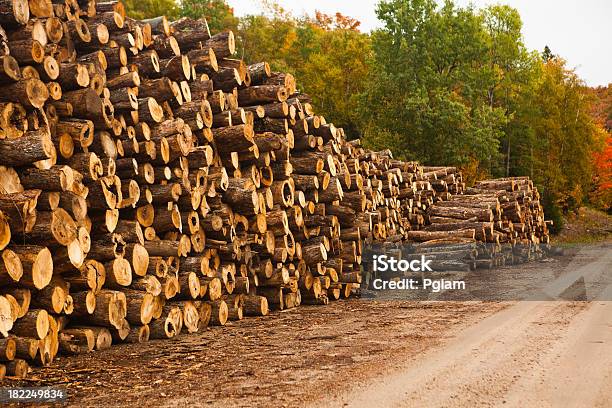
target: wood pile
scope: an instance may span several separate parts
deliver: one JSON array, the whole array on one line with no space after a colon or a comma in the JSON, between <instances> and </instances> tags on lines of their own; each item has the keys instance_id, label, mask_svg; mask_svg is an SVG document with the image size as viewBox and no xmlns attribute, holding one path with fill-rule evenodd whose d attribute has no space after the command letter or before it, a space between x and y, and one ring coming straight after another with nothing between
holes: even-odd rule
<instances>
[{"instance_id":1,"label":"wood pile","mask_svg":"<svg viewBox=\"0 0 612 408\"><path fill-rule=\"evenodd\" d=\"M359 184L364 186L360 190L366 194L366 213L360 216L369 226L370 234L365 227L362 238L369 242L397 242L410 240L410 231L422 229L427 220L427 210L436 201L449 199L453 194L461 194L465 187L461 173L456 167L424 167L415 162L407 162L393 159L390 151L373 152L361 148L359 139L348 142L355 149L350 160L358 160L360 164L358 171Z\"/></svg>"},{"instance_id":2,"label":"wood pile","mask_svg":"<svg viewBox=\"0 0 612 408\"><path fill-rule=\"evenodd\" d=\"M522 179L496 184L487 180L467 192L459 171L453 167L426 167L393 159L389 151L370 152L357 141L347 141L343 131L314 113L309 97L299 92L291 74L272 72L266 62L249 65L234 57L234 36L229 30L211 36L205 21L182 19L171 23L164 17L141 21L126 17L121 3L88 1L4 0L0 21L6 35L2 35L0 115L0 331L1 374L18 377L26 376L31 363L49 365L58 353L74 354L103 349L117 342L136 343L197 332L208 326L306 304L326 304L359 291L363 244L465 238L469 230L475 243L477 226L451 224L496 222L490 234L498 244L508 237L532 242L546 235L536 190ZM510 218L459 217L445 201L479 215L486 209L465 204L482 197L495 198Z\"/></svg>"},{"instance_id":3,"label":"wood pile","mask_svg":"<svg viewBox=\"0 0 612 408\"><path fill-rule=\"evenodd\" d=\"M352 148L343 142L344 133L315 114L290 74L272 73L267 63L249 65L232 57L235 50L233 33L223 32L211 37L205 22L183 19L170 24L164 17L140 22L126 17L120 3L25 1L9 2L0 22L7 31L7 51L3 58L0 136L0 211L1 285L0 314L6 361L19 361L19 373L6 364L7 375L24 376L29 363L49 364L58 353L72 354L105 348L116 342L137 342L195 332L209 325L223 325L227 322L305 304L321 304L350 295L360 282L361 231L357 214L365 209L366 199L356 178L359 160L345 161Z\"/></svg>"},{"instance_id":4,"label":"wood pile","mask_svg":"<svg viewBox=\"0 0 612 408\"><path fill-rule=\"evenodd\" d=\"M548 224L544 221L544 212L539 200L539 192L528 177L518 177L486 180L478 182L474 187L465 189L464 194L451 196L446 201L438 201L428 209L428 225L421 231L416 231L409 234L412 240L443 244L447 241L450 247L447 251L442 250L442 255L448 260L454 250L454 244L469 245L469 253L456 252L448 266L455 269L468 270L478 268L491 268L507 264L526 262L541 257L541 244L549 244ZM443 236L451 233L454 236Z\"/></svg>"},{"instance_id":5,"label":"wood pile","mask_svg":"<svg viewBox=\"0 0 612 408\"><path fill-rule=\"evenodd\" d=\"M466 188L460 172L456 167L434 167L422 166L417 163L394 160L390 151L374 152L359 149L356 154L361 163L366 195L370 198L366 207L371 228L363 228L362 236L367 244L378 243L375 252L383 252L398 259L419 259L422 254L432 261L430 265L435 271L455 270L464 271L525 262L542 257L541 244L549 244L548 230L537 189L528 177L507 178L479 181L473 188ZM358 145L359 141L350 141L351 145ZM374 193L370 192L372 185Z\"/></svg>"},{"instance_id":6,"label":"wood pile","mask_svg":"<svg viewBox=\"0 0 612 408\"><path fill-rule=\"evenodd\" d=\"M494 219L494 245L479 251L478 265L489 268L501 265L522 263L541 258L543 254L541 248L548 248L550 241L548 227L553 221L545 221L543 208L540 202L540 195L537 188L528 177L512 177L480 181L472 188L466 189L466 194L475 197L483 196L489 198L496 197L500 204L500 216Z\"/></svg>"}]
</instances>

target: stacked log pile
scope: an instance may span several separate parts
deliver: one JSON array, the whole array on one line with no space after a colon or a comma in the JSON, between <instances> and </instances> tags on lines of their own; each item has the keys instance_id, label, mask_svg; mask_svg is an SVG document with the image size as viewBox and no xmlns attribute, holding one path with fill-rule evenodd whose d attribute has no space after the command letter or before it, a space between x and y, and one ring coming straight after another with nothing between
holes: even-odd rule
<instances>
[{"instance_id":1,"label":"stacked log pile","mask_svg":"<svg viewBox=\"0 0 612 408\"><path fill-rule=\"evenodd\" d=\"M486 267L527 262L542 257L542 248L546 248L550 242L548 226L552 221L545 221L543 208L540 202L540 195L538 189L528 177L511 177L480 181L472 188L466 189L466 194L472 197L496 197L500 204L500 216L494 219L494 247L486 246L490 251L479 251L479 258L476 262Z\"/></svg>"},{"instance_id":2,"label":"stacked log pile","mask_svg":"<svg viewBox=\"0 0 612 408\"><path fill-rule=\"evenodd\" d=\"M234 35L228 31L210 36L206 22L184 19L171 23L164 17L141 21L127 18L120 2L11 0L0 15L0 22L6 31L0 81L5 90L0 97L0 325L3 370L10 376L26 376L29 363L49 364L58 353L73 354L106 348L116 342L140 342L196 332L206 327L304 304L321 304L350 295L359 289L363 244L425 241L422 251L436 252L431 239L455 239L458 252L473 252L459 240L487 241L486 223L495 223L489 235L500 244L512 229L510 243L546 236L536 190L525 181L483 182L465 194L461 174L455 167L426 167L393 159L389 151L373 152L361 147L359 141L347 141L343 131L314 113L308 96L298 92L293 75L272 72L266 62L249 65L234 57ZM450 262L447 255L439 254L440 265ZM461 217L453 208L468 209Z\"/></svg>"},{"instance_id":3,"label":"stacked log pile","mask_svg":"<svg viewBox=\"0 0 612 408\"><path fill-rule=\"evenodd\" d=\"M6 364L8 375L24 376L29 362L49 364L58 352L71 354L106 348L116 342L139 342L154 338L167 338L249 316L267 315L268 310L295 307L302 303L321 304L350 294L359 281L361 241L357 214L365 209L366 199L355 176L360 162L345 163L343 132L313 113L310 104L298 95L292 75L271 72L266 62L250 66L231 58L235 45L231 31L211 36L204 22L185 19L170 24L164 17L141 22L125 17L121 3L68 2L55 4L42 0L12 2L0 23L7 27L9 54L3 56L2 132L0 137L2 286L0 309L7 361L19 361L19 373ZM347 193L346 205L337 205Z\"/></svg>"},{"instance_id":4,"label":"stacked log pile","mask_svg":"<svg viewBox=\"0 0 612 408\"><path fill-rule=\"evenodd\" d=\"M539 193L533 182L526 177L496 179L480 181L472 188L467 188L463 195L449 196L447 201L438 201L428 209L429 224L421 231L411 233L411 238L417 241L426 241L444 239L451 245L458 244L470 246L470 251L463 256L461 252L457 252L450 267L468 270L481 267L490 269L496 266L525 262L541 257L541 244L549 244L548 226L544 219L544 212L539 200ZM450 251L444 251L444 257L450 256Z\"/></svg>"},{"instance_id":5,"label":"stacked log pile","mask_svg":"<svg viewBox=\"0 0 612 408\"><path fill-rule=\"evenodd\" d=\"M359 162L358 176L360 185L365 186L361 190L365 193L367 200L366 205L367 213L361 217L370 225L370 233L364 228L366 242L376 241L390 243L410 240L410 231L421 230L427 221L427 211L436 201L447 200L454 194L462 194L465 187L461 173L456 167L424 167L415 162L407 162L393 159L391 152L387 150L378 152L369 151L361 148L359 139L346 143L354 148L353 157L347 161L355 160Z\"/></svg>"},{"instance_id":6,"label":"stacked log pile","mask_svg":"<svg viewBox=\"0 0 612 408\"><path fill-rule=\"evenodd\" d=\"M431 266L436 271L454 270L467 271L479 268L491 268L507 264L526 262L541 257L541 244L549 244L548 230L537 189L528 177L507 178L479 181L473 188L466 188L460 172L454 167L434 167L422 166L417 163L393 160L390 151L374 152L359 149L358 155L362 168L368 169L362 172L366 186L379 185L382 181L381 198L368 200L370 232L365 227L363 237L367 243L379 243L375 250L388 253L396 258L419 259L422 254L432 260ZM358 141L351 141L352 145L358 145Z\"/></svg>"},{"instance_id":7,"label":"stacked log pile","mask_svg":"<svg viewBox=\"0 0 612 408\"><path fill-rule=\"evenodd\" d=\"M369 224L369 228L363 227L362 237L368 245L375 244L375 253L384 252L397 259L417 259L424 253L433 260L432 266L437 270L464 268L468 267L463 261L455 262L453 247L444 248L444 246L455 242L458 236L466 236L462 231L457 231L453 228L433 233L428 232L426 225L430 223L429 211L434 204L463 193L465 186L461 174L456 167L432 167L422 166L415 162L406 162L393 159L390 151L373 152L356 147L356 154L361 164L361 175L366 193L375 196L367 201L367 212L362 215L365 224ZM475 239L468 253L475 258ZM359 147L359 141L350 141L351 146ZM456 253L463 257L464 251ZM368 258L364 262L372 261Z\"/></svg>"}]
</instances>

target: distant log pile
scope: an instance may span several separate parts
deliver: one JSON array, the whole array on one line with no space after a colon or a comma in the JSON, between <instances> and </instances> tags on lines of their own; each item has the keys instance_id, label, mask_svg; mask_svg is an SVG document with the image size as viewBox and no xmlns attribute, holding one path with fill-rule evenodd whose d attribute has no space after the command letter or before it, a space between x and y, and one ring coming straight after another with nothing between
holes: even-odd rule
<instances>
[{"instance_id":1,"label":"distant log pile","mask_svg":"<svg viewBox=\"0 0 612 408\"><path fill-rule=\"evenodd\" d=\"M542 257L541 244L549 244L548 226L545 221L538 190L527 177L494 179L481 181L472 188L467 188L462 195L454 195L436 202L427 209L427 224L422 230L406 233L409 240L419 242L415 247L416 255L426 251L437 270L470 270L478 268L488 268L531 261Z\"/></svg>"},{"instance_id":2,"label":"distant log pile","mask_svg":"<svg viewBox=\"0 0 612 408\"><path fill-rule=\"evenodd\" d=\"M0 15L2 51L0 113L0 323L1 374L20 378L28 374L29 364L50 364L58 353L75 354L104 349L117 342L136 343L197 332L208 326L306 304L323 304L355 294L361 282L360 267L364 243L452 239L514 244L518 240L535 244L548 240L536 189L525 179L485 181L466 191L459 171L452 167L425 167L393 159L390 153L363 150L358 141L346 141L343 131L313 112L309 97L299 92L292 74L272 72L266 62L248 65L234 56L234 35L228 31L211 36L205 22L183 19L171 23L164 17L139 21L127 17L120 2L11 0Z\"/></svg>"},{"instance_id":3,"label":"distant log pile","mask_svg":"<svg viewBox=\"0 0 612 408\"><path fill-rule=\"evenodd\" d=\"M487 268L530 261L542 256L540 244L549 244L549 237L538 190L527 177L507 178L480 181L473 188L466 188L460 172L454 167L430 167L394 160L389 151L372 152L361 149L356 152L366 170L363 175L367 186L385 186L379 199L371 199L372 205L368 206L369 234L365 227L362 236L366 241L383 243L383 251L391 251L396 258L417 259L424 254L430 259L432 268L438 271L452 270L467 271L479 268ZM354 146L358 141L348 142Z\"/></svg>"}]
</instances>

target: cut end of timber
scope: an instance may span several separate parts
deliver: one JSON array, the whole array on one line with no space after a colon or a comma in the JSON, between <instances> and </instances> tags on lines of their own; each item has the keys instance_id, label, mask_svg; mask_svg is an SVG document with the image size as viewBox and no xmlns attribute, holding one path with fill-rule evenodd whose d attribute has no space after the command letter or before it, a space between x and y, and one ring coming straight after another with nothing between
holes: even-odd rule
<instances>
[{"instance_id":1,"label":"cut end of timber","mask_svg":"<svg viewBox=\"0 0 612 408\"><path fill-rule=\"evenodd\" d=\"M109 32L107 27L103 24L98 24L96 27L96 36L100 44L107 44L109 40Z\"/></svg>"},{"instance_id":2,"label":"cut end of timber","mask_svg":"<svg viewBox=\"0 0 612 408\"><path fill-rule=\"evenodd\" d=\"M28 79L26 85L26 94L31 105L35 108L42 108L44 104L49 97L49 92L47 88L43 82L37 79ZM44 56L44 50L43 53Z\"/></svg>"},{"instance_id":3,"label":"cut end of timber","mask_svg":"<svg viewBox=\"0 0 612 408\"><path fill-rule=\"evenodd\" d=\"M82 266L85 259L85 254L81 247L79 240L75 239L69 244L67 248L69 260L70 260L71 264L77 268L79 268Z\"/></svg>"},{"instance_id":4,"label":"cut end of timber","mask_svg":"<svg viewBox=\"0 0 612 408\"><path fill-rule=\"evenodd\" d=\"M149 255L146 249L143 245L136 243L134 246L132 256L132 264L134 269L134 273L138 276L145 276L148 269L149 263Z\"/></svg>"},{"instance_id":5,"label":"cut end of timber","mask_svg":"<svg viewBox=\"0 0 612 408\"><path fill-rule=\"evenodd\" d=\"M16 22L23 25L27 24L30 17L30 10L29 5L27 0L12 0L12 5L13 13Z\"/></svg>"},{"instance_id":6,"label":"cut end of timber","mask_svg":"<svg viewBox=\"0 0 612 408\"><path fill-rule=\"evenodd\" d=\"M22 263L20 259L15 252L9 249L5 249L2 253L2 256L1 256L4 268L10 277L16 282L20 280L23 275L23 267Z\"/></svg>"},{"instance_id":7,"label":"cut end of timber","mask_svg":"<svg viewBox=\"0 0 612 408\"><path fill-rule=\"evenodd\" d=\"M32 277L34 286L38 289L42 289L47 286L50 282L53 274L53 261L51 251L47 248L43 248L36 256L35 260L32 267Z\"/></svg>"},{"instance_id":8,"label":"cut end of timber","mask_svg":"<svg viewBox=\"0 0 612 408\"><path fill-rule=\"evenodd\" d=\"M8 332L12 329L13 325L12 313L11 304L7 298L3 296L0 296L0 332L4 337L8 337Z\"/></svg>"},{"instance_id":9,"label":"cut end of timber","mask_svg":"<svg viewBox=\"0 0 612 408\"><path fill-rule=\"evenodd\" d=\"M5 74L13 80L18 81L21 77L21 73L19 65L16 59L10 56L4 56L2 58L3 70Z\"/></svg>"},{"instance_id":10,"label":"cut end of timber","mask_svg":"<svg viewBox=\"0 0 612 408\"><path fill-rule=\"evenodd\" d=\"M229 31L228 36L227 45L228 43L228 48L230 55L231 55L235 54L236 50L235 37L232 31Z\"/></svg>"},{"instance_id":11,"label":"cut end of timber","mask_svg":"<svg viewBox=\"0 0 612 408\"><path fill-rule=\"evenodd\" d=\"M58 78L60 73L60 69L59 65L56 60L56 59L50 56L46 56L45 58L44 56L43 67L45 72L49 79L54 80Z\"/></svg>"},{"instance_id":12,"label":"cut end of timber","mask_svg":"<svg viewBox=\"0 0 612 408\"><path fill-rule=\"evenodd\" d=\"M11 230L8 221L5 216L1 211L0 214L0 249L4 249L9 243L11 239Z\"/></svg>"}]
</instances>

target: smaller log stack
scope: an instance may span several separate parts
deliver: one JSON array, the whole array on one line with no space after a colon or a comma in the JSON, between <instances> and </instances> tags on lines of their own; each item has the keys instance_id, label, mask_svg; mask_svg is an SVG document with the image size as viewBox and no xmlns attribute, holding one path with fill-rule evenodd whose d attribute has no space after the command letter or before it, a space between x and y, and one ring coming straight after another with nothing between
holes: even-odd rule
<instances>
[{"instance_id":1,"label":"smaller log stack","mask_svg":"<svg viewBox=\"0 0 612 408\"><path fill-rule=\"evenodd\" d=\"M437 197L442 200L454 195L462 195L465 189L465 184L461 173L457 167L445 167L423 166L422 169L423 173L423 177L429 181L432 187L436 192Z\"/></svg>"},{"instance_id":2,"label":"smaller log stack","mask_svg":"<svg viewBox=\"0 0 612 408\"><path fill-rule=\"evenodd\" d=\"M390 150L377 152L367 151L360 147L360 140L347 142L355 149L355 158L359 163L359 183L364 186L362 190L366 197L366 207L369 211L361 216L365 224L370 226L362 231L363 238L372 242L399 242L408 239L407 232L422 229L427 221L427 209L437 201L447 200L455 194L461 194L465 187L461 174L456 167L425 167L415 162L407 162L393 159Z\"/></svg>"},{"instance_id":3,"label":"smaller log stack","mask_svg":"<svg viewBox=\"0 0 612 408\"><path fill-rule=\"evenodd\" d=\"M552 221L545 221L543 208L540 202L540 195L538 189L528 177L511 177L480 181L473 188L467 189L466 194L471 195L486 194L497 197L500 203L501 219L496 219L494 225L494 232L499 238L500 247L498 251L498 256L494 256L492 266L504 264L516 264L542 258L542 248L546 248L550 242L548 227ZM487 262L483 262L484 266L489 266Z\"/></svg>"},{"instance_id":4,"label":"smaller log stack","mask_svg":"<svg viewBox=\"0 0 612 408\"><path fill-rule=\"evenodd\" d=\"M467 269L479 267L491 268L496 266L524 262L541 257L540 244L548 244L549 238L547 225L544 219L543 209L539 202L539 194L532 181L525 177L507 178L479 181L473 188L467 188L464 194L451 196L445 201L438 201L428 209L428 225L423 230L409 233L408 237L413 240L424 242L446 238L460 239L463 243L478 242L476 257L471 252L468 257L456 260L464 260Z\"/></svg>"}]
</instances>

